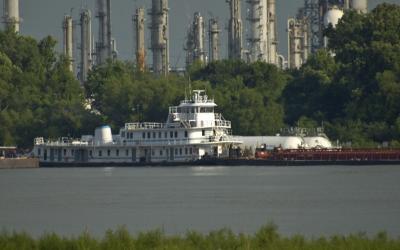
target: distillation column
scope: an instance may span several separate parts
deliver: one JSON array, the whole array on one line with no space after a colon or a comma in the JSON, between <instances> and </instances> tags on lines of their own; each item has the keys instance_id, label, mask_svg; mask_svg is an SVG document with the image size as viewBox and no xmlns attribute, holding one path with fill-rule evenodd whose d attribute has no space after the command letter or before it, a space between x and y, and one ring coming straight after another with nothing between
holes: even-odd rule
<instances>
[{"instance_id":1,"label":"distillation column","mask_svg":"<svg viewBox=\"0 0 400 250\"><path fill-rule=\"evenodd\" d=\"M248 0L249 8L249 13L248 20L250 24L250 31L248 39L249 45L249 56L250 62L261 61L267 62L268 38L268 25L267 0Z\"/></svg>"},{"instance_id":2,"label":"distillation column","mask_svg":"<svg viewBox=\"0 0 400 250\"><path fill-rule=\"evenodd\" d=\"M145 45L145 12L144 8L137 8L133 19L134 23L135 44L135 48L136 60L137 68L140 72L144 72L145 71L146 59L145 61L146 56Z\"/></svg>"},{"instance_id":3,"label":"distillation column","mask_svg":"<svg viewBox=\"0 0 400 250\"><path fill-rule=\"evenodd\" d=\"M278 46L277 38L276 17L276 5L275 0L268 0L267 11L268 9L268 61L269 63L277 65L278 64L278 60L277 44Z\"/></svg>"},{"instance_id":4,"label":"distillation column","mask_svg":"<svg viewBox=\"0 0 400 250\"><path fill-rule=\"evenodd\" d=\"M19 32L20 28L19 27L20 23L19 10L19 0L4 0L4 23L6 28L9 29L14 29L15 32Z\"/></svg>"},{"instance_id":5,"label":"distillation column","mask_svg":"<svg viewBox=\"0 0 400 250\"><path fill-rule=\"evenodd\" d=\"M151 17L151 24L150 28L151 30L151 48L153 56L153 72L160 75L167 75L169 72L169 22L168 11L169 13L168 4L168 0L152 0L152 8L150 13Z\"/></svg>"},{"instance_id":6,"label":"distillation column","mask_svg":"<svg viewBox=\"0 0 400 250\"><path fill-rule=\"evenodd\" d=\"M355 10L360 13L365 14L367 13L368 9L368 1L366 0L351 0L351 8Z\"/></svg>"},{"instance_id":7,"label":"distillation column","mask_svg":"<svg viewBox=\"0 0 400 250\"><path fill-rule=\"evenodd\" d=\"M219 52L220 48L220 41L219 43L220 35L220 31L218 21L217 19L210 19L209 22L209 60L210 62L217 61L220 59Z\"/></svg>"},{"instance_id":8,"label":"distillation column","mask_svg":"<svg viewBox=\"0 0 400 250\"><path fill-rule=\"evenodd\" d=\"M104 64L107 60L112 58L112 49L111 26L111 0L97 0L97 17L99 22L99 26L98 41L96 45L96 54L97 64Z\"/></svg>"},{"instance_id":9,"label":"distillation column","mask_svg":"<svg viewBox=\"0 0 400 250\"><path fill-rule=\"evenodd\" d=\"M196 12L194 15L193 27L194 41L194 59L195 61L199 61L203 64L206 62L205 49L204 50L205 44L205 35L204 22L203 18L200 13Z\"/></svg>"},{"instance_id":10,"label":"distillation column","mask_svg":"<svg viewBox=\"0 0 400 250\"><path fill-rule=\"evenodd\" d=\"M291 69L296 69L300 68L303 62L302 61L302 42L303 37L301 23L296 19L292 18L288 20L288 67Z\"/></svg>"},{"instance_id":11,"label":"distillation column","mask_svg":"<svg viewBox=\"0 0 400 250\"><path fill-rule=\"evenodd\" d=\"M63 29L63 52L68 61L68 67L71 72L73 72L73 21L71 16L67 15L64 18L62 25Z\"/></svg>"},{"instance_id":12,"label":"distillation column","mask_svg":"<svg viewBox=\"0 0 400 250\"><path fill-rule=\"evenodd\" d=\"M81 34L81 47L80 45L81 53L81 59L80 72L79 77L81 82L84 83L87 79L89 70L91 69L92 65L92 25L91 27L92 18L90 10L87 10L87 9L82 11L80 16Z\"/></svg>"},{"instance_id":13,"label":"distillation column","mask_svg":"<svg viewBox=\"0 0 400 250\"><path fill-rule=\"evenodd\" d=\"M243 26L242 28L241 9L241 0L225 0L229 3L230 7L230 17L228 31L228 55L229 59L242 59L242 32Z\"/></svg>"}]
</instances>

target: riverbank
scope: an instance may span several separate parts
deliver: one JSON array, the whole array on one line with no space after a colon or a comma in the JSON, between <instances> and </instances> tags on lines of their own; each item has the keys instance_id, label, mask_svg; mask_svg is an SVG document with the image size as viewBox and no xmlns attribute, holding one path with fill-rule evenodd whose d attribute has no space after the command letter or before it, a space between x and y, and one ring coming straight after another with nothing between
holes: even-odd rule
<instances>
[{"instance_id":1,"label":"riverbank","mask_svg":"<svg viewBox=\"0 0 400 250\"><path fill-rule=\"evenodd\" d=\"M229 229L223 229L203 234L193 231L189 231L183 235L167 235L161 230L155 230L146 232L142 232L132 235L125 227L121 227L116 230L108 230L102 238L97 238L93 236L88 232L84 232L77 236L69 237L58 235L54 233L47 233L38 238L34 238L27 233L9 233L3 231L0 235L0 248L12 250L29 249L104 249L112 250L115 249L162 249L166 250L171 249L224 249L228 250L235 249L332 249L358 249L362 250L367 249L385 249L387 250L400 248L400 238L395 239L391 238L384 232L379 233L374 236L368 236L363 233L354 234L345 236L341 235L334 235L327 237L322 236L317 238L307 238L300 235L285 237L279 234L276 226L270 224L260 228L255 234L235 234Z\"/></svg>"},{"instance_id":2,"label":"riverbank","mask_svg":"<svg viewBox=\"0 0 400 250\"><path fill-rule=\"evenodd\" d=\"M35 168L39 168L39 160L34 158L0 158L0 169L18 169Z\"/></svg>"}]
</instances>

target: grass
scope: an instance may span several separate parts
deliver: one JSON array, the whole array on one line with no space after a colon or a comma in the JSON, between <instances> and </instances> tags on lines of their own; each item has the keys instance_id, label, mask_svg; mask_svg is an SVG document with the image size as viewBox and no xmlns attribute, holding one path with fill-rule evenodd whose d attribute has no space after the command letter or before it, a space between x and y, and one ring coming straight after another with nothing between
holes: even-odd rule
<instances>
[{"instance_id":1,"label":"grass","mask_svg":"<svg viewBox=\"0 0 400 250\"><path fill-rule=\"evenodd\" d=\"M38 238L34 238L25 232L14 232L10 233L6 231L0 232L0 250L29 250L33 249L48 250L90 250L99 249L103 250L142 249L178 250L182 249L217 250L252 249L250 250L285 249L322 249L326 250L335 249L341 249L345 250L352 249L362 250L377 249L396 249L400 250L400 238L393 239L383 232L379 233L372 237L368 237L365 233L353 234L346 236L337 235L329 237L309 238L299 235L289 237L285 237L279 234L276 226L271 223L259 229L256 233L251 235L245 234L235 234L229 229L223 229L204 234L193 231L188 231L185 235L167 236L162 230L156 230L140 233L136 235L131 235L125 227L120 227L115 230L108 230L101 239L96 238L85 232L76 237L66 237L60 236L54 233L47 233Z\"/></svg>"}]
</instances>

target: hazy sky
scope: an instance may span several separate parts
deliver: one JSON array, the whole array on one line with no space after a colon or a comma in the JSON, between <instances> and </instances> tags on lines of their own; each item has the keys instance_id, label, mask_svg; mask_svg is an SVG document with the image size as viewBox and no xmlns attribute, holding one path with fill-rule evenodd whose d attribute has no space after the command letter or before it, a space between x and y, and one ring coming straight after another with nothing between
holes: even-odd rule
<instances>
[{"instance_id":1,"label":"hazy sky","mask_svg":"<svg viewBox=\"0 0 400 250\"><path fill-rule=\"evenodd\" d=\"M227 33L226 29L229 15L228 3L224 0L169 0L170 14L170 46L171 66L183 66L185 59L183 48L187 27L193 17L193 12L199 11L207 21L211 15L219 18L222 31L221 40L222 57L227 55ZM95 10L95 0L20 0L20 12L23 22L21 25L21 34L26 35L30 35L36 38L42 38L47 35L53 35L57 40L62 41L62 32L61 25L64 14L72 14L75 20L79 20L79 13L81 8L87 6L94 14ZM143 6L149 9L151 5L151 0L114 0L112 3L112 32L117 41L118 52L121 59L133 59L133 34L132 15L136 7ZM279 48L279 52L286 57L287 51L287 45L286 28L287 18L295 15L297 8L303 5L303 0L276 0L277 4ZM400 4L400 0L369 0L369 9L373 8L379 3L387 2ZM242 18L245 19L246 13L246 5L244 0L242 0L243 4ZM97 20L93 20L93 30L98 31ZM59 42L58 48L61 52L62 46L61 42ZM147 15L147 24L149 24L150 19ZM151 37L147 34L146 41ZM148 59L151 54L148 50ZM77 26L77 31L79 31L79 26Z\"/></svg>"}]
</instances>

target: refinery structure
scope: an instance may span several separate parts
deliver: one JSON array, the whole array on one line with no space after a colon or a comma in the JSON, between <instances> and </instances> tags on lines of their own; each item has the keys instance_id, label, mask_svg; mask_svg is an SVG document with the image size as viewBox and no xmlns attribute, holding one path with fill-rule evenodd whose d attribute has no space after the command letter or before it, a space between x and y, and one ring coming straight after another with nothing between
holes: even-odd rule
<instances>
[{"instance_id":1,"label":"refinery structure","mask_svg":"<svg viewBox=\"0 0 400 250\"><path fill-rule=\"evenodd\" d=\"M314 53L319 49L327 47L328 43L327 38L324 37L323 33L324 29L330 26L335 27L344 14L345 11L353 10L363 14L367 12L368 5L367 0L304 0L304 6L298 10L296 17L289 19L287 24L288 40L288 52L287 63L289 68L300 68L302 64L306 62L310 53Z\"/></svg>"},{"instance_id":2,"label":"refinery structure","mask_svg":"<svg viewBox=\"0 0 400 250\"><path fill-rule=\"evenodd\" d=\"M299 8L295 16L287 20L287 43L288 53L286 58L278 52L278 45L276 0L226 0L226 11L229 16L229 20L220 20L213 16L207 18L197 11L193 14L188 26L183 48L186 54L186 69L195 62L199 62L204 65L208 63L223 59L221 48L222 43L226 44L228 59L241 60L250 63L260 61L275 65L283 69L287 68L296 69L306 62L309 56L317 50L328 46L329 41L323 35L325 29L331 25L335 27L345 12L351 10L361 13L367 13L367 0L303 0L303 6ZM77 20L73 19L72 14L64 16L62 21L63 41L63 53L69 64L69 68L83 84L87 80L89 71L95 66L99 66L118 57L116 42L112 35L112 0L95 0L95 9L93 13L90 9L81 7ZM143 7L134 8L132 19L132 28L134 54L131 58L135 61L138 72L147 70L157 75L164 76L168 75L171 70L170 55L170 36L169 5L168 0L151 0L151 6L147 10ZM20 32L19 0L3 0L3 19L4 28ZM97 21L97 35L95 39L92 26L95 17ZM221 42L222 32L227 32L227 42ZM145 37L148 29L149 38Z\"/></svg>"}]
</instances>

